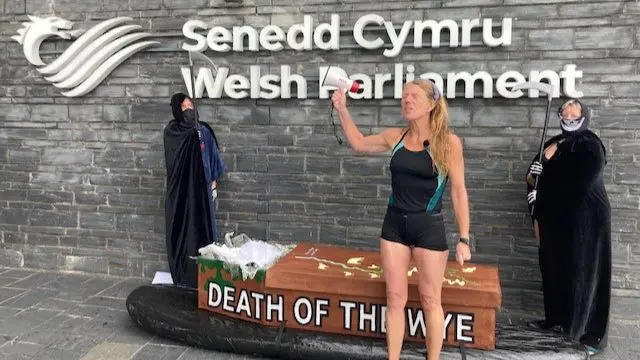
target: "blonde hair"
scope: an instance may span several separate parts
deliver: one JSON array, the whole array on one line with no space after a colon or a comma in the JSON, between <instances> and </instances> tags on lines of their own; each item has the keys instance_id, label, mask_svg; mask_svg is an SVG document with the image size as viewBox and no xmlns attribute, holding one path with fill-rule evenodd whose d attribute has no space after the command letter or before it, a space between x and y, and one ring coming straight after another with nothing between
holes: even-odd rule
<instances>
[{"instance_id":1,"label":"blonde hair","mask_svg":"<svg viewBox=\"0 0 640 360\"><path fill-rule=\"evenodd\" d=\"M415 79L404 86L411 84L418 86L425 91L428 98L436 103L430 114L430 129L433 135L429 141L429 146L434 165L443 176L448 174L448 161L450 149L450 143L449 136L451 132L448 125L449 116L448 115L448 105L446 99L440 91L436 89L436 85L432 81L423 79ZM437 100L434 100L434 90L437 91L439 96Z\"/></svg>"},{"instance_id":2,"label":"blonde hair","mask_svg":"<svg viewBox=\"0 0 640 360\"><path fill-rule=\"evenodd\" d=\"M563 114L564 110L570 107L574 107L578 109L581 112L583 112L582 105L578 100L574 99L571 99L562 104L558 112L559 117L562 117L562 112Z\"/></svg>"}]
</instances>

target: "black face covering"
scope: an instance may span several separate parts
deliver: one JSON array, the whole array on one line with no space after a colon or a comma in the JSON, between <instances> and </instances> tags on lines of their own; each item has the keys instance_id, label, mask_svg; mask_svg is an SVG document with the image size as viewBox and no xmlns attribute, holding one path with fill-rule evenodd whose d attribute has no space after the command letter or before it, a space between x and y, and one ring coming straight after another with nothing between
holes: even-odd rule
<instances>
[{"instance_id":1,"label":"black face covering","mask_svg":"<svg viewBox=\"0 0 640 360\"><path fill-rule=\"evenodd\" d=\"M195 111L192 109L185 109L183 112L183 117L185 122L193 124L195 121Z\"/></svg>"}]
</instances>

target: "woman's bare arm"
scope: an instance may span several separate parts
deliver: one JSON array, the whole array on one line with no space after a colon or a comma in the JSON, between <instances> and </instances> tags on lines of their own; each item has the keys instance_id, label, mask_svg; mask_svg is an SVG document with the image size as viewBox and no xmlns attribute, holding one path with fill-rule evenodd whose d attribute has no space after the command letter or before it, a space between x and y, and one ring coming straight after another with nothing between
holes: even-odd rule
<instances>
[{"instance_id":1,"label":"woman's bare arm","mask_svg":"<svg viewBox=\"0 0 640 360\"><path fill-rule=\"evenodd\" d=\"M451 149L449 162L450 166L449 171L449 177L451 181L451 189L452 203L457 223L461 237L469 237L470 220L468 198L464 175L464 164L462 144L460 139L455 135L450 135Z\"/></svg>"},{"instance_id":2,"label":"woman's bare arm","mask_svg":"<svg viewBox=\"0 0 640 360\"><path fill-rule=\"evenodd\" d=\"M348 109L344 108L338 112L343 129L348 142L355 151L363 153L379 153L389 151L392 147L390 139L392 139L399 132L397 128L392 128L384 130L383 132L366 136L360 132L350 115Z\"/></svg>"},{"instance_id":3,"label":"woman's bare arm","mask_svg":"<svg viewBox=\"0 0 640 360\"><path fill-rule=\"evenodd\" d=\"M346 105L346 94L340 91L335 91L332 96L332 100L335 108L339 116L342 127L349 144L355 151L365 153L379 153L389 151L393 145L393 141L402 129L394 128L387 129L379 133L366 136L361 133L351 116Z\"/></svg>"}]
</instances>

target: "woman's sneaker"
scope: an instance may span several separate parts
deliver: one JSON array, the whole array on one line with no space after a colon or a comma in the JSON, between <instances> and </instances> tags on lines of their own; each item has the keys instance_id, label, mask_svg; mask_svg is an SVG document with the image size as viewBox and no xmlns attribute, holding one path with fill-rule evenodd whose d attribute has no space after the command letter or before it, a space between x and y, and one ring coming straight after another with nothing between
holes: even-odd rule
<instances>
[{"instance_id":1,"label":"woman's sneaker","mask_svg":"<svg viewBox=\"0 0 640 360\"><path fill-rule=\"evenodd\" d=\"M583 343L583 345L585 349L589 355L589 356L594 355L595 355L601 352L601 350L602 349L598 348L588 345L584 345Z\"/></svg>"},{"instance_id":2,"label":"woman's sneaker","mask_svg":"<svg viewBox=\"0 0 640 360\"><path fill-rule=\"evenodd\" d=\"M579 342L583 347L585 351L589 354L589 356L597 354L601 352L603 348L601 339L590 335L585 334L580 338Z\"/></svg>"}]
</instances>

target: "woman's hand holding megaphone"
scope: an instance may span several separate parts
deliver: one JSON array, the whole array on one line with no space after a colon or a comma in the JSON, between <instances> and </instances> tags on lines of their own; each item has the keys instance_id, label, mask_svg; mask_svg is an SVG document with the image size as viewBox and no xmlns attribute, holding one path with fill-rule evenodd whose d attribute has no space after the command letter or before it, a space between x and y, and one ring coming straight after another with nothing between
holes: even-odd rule
<instances>
[{"instance_id":1,"label":"woman's hand holding megaphone","mask_svg":"<svg viewBox=\"0 0 640 360\"><path fill-rule=\"evenodd\" d=\"M339 89L335 91L334 91L332 95L332 102L335 109L339 112L346 110L346 92L344 92Z\"/></svg>"}]
</instances>

